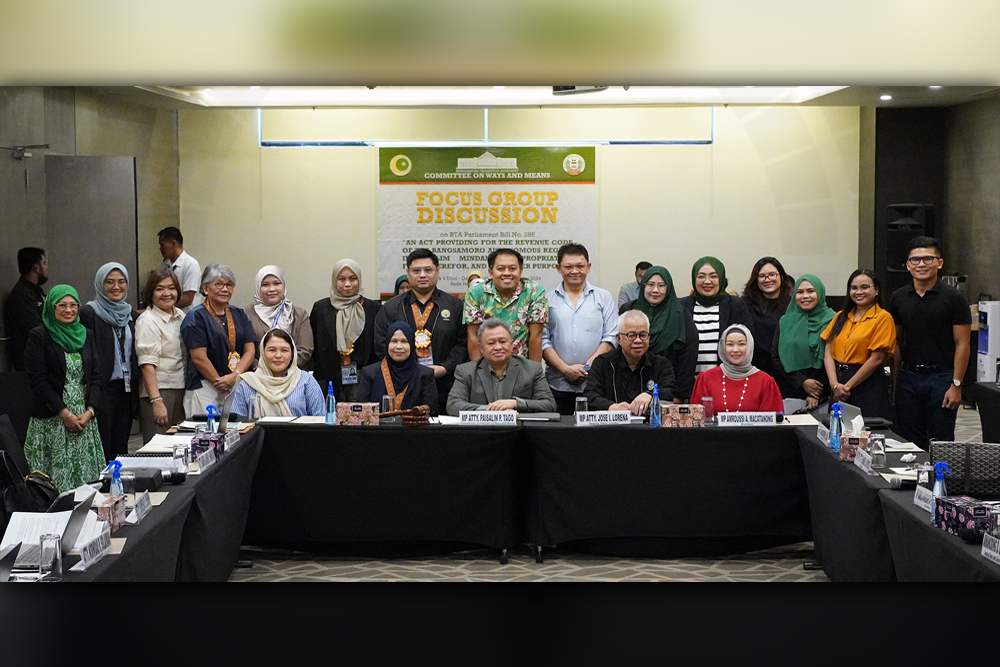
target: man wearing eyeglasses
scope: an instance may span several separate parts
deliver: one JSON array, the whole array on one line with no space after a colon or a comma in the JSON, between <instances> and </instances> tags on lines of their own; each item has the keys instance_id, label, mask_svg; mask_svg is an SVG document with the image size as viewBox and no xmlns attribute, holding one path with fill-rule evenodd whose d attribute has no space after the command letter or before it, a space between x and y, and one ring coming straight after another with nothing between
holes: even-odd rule
<instances>
[{"instance_id":1,"label":"man wearing eyeglasses","mask_svg":"<svg viewBox=\"0 0 1000 667\"><path fill-rule=\"evenodd\" d=\"M970 351L971 316L967 299L955 288L938 280L938 273L944 264L939 240L923 236L911 240L905 265L913 278L913 283L895 291L890 298L889 309L897 328L897 345L893 363L897 371L895 398L898 432L925 450L930 439L953 440L958 407L961 403L961 389Z\"/></svg>"},{"instance_id":2,"label":"man wearing eyeglasses","mask_svg":"<svg viewBox=\"0 0 1000 667\"><path fill-rule=\"evenodd\" d=\"M439 261L435 253L426 248L417 248L407 256L406 276L411 289L392 298L379 309L375 324L375 350L379 358L385 357L387 347L386 329L392 322L405 321L414 326L418 362L434 370L440 404L438 410L440 414L445 414L448 395L453 385L456 366L468 360L467 343L467 327L462 324L463 300L437 289L439 274Z\"/></svg>"},{"instance_id":3,"label":"man wearing eyeglasses","mask_svg":"<svg viewBox=\"0 0 1000 667\"><path fill-rule=\"evenodd\" d=\"M676 389L673 368L666 358L649 352L649 320L645 314L636 310L629 310L618 317L617 348L596 357L590 371L584 395L588 398L588 408L592 410L628 410L635 415L645 415L651 402L654 384L658 386L659 397L662 403L672 401Z\"/></svg>"}]
</instances>

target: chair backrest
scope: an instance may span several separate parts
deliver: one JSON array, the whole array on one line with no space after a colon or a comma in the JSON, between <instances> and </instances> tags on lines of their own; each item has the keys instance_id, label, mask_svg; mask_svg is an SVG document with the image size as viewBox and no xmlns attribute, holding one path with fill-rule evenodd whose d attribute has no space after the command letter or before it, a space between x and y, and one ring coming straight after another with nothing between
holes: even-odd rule
<instances>
[{"instance_id":1,"label":"chair backrest","mask_svg":"<svg viewBox=\"0 0 1000 667\"><path fill-rule=\"evenodd\" d=\"M30 468L23 451L23 446L16 434L10 419L6 413L0 416L0 450L6 451L13 464L17 466L22 478L30 473Z\"/></svg>"}]
</instances>

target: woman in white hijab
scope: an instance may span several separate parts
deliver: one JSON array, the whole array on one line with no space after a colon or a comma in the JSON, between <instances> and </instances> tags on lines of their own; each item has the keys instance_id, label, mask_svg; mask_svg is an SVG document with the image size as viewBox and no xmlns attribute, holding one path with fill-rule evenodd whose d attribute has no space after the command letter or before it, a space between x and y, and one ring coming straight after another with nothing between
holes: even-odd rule
<instances>
[{"instance_id":1,"label":"woman in white hijab","mask_svg":"<svg viewBox=\"0 0 1000 667\"><path fill-rule=\"evenodd\" d=\"M313 336L306 310L296 306L288 299L284 274L280 266L268 265L261 268L257 273L255 283L254 302L244 308L258 341L271 329L280 329L289 334L296 343L297 366L303 369L310 369L313 352ZM260 363L261 350L258 343L256 353L256 363Z\"/></svg>"},{"instance_id":2,"label":"woman in white hijab","mask_svg":"<svg viewBox=\"0 0 1000 667\"><path fill-rule=\"evenodd\" d=\"M236 389L231 411L241 417L252 420L267 416L321 416L325 414L325 399L322 391L310 372L301 370L296 363L296 343L290 335L281 329L270 329L260 341L261 362L253 373L242 373Z\"/></svg>"},{"instance_id":3,"label":"woman in white hijab","mask_svg":"<svg viewBox=\"0 0 1000 667\"><path fill-rule=\"evenodd\" d=\"M374 337L376 315L381 306L377 300L365 299L363 295L361 267L352 259L342 259L334 265L329 298L317 301L313 306L310 316L314 342L313 359L315 377L325 392L331 385L338 401L354 401L357 388L360 369L379 360L375 352Z\"/></svg>"},{"instance_id":4,"label":"woman in white hijab","mask_svg":"<svg viewBox=\"0 0 1000 667\"><path fill-rule=\"evenodd\" d=\"M748 328L741 324L733 324L723 331L718 344L718 354L723 363L697 375L690 402L697 404L707 397L712 398L715 412L756 412L761 411L780 412L784 410L780 391L774 379L765 372L752 365L754 339Z\"/></svg>"}]
</instances>

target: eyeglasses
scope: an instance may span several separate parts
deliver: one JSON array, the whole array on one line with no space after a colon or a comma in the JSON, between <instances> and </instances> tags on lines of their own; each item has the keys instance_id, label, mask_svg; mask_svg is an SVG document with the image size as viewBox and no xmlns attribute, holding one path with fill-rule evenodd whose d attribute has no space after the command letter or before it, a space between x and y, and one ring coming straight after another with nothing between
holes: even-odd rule
<instances>
[{"instance_id":1,"label":"eyeglasses","mask_svg":"<svg viewBox=\"0 0 1000 667\"><path fill-rule=\"evenodd\" d=\"M648 281L644 284L651 288L659 290L666 290L667 284L663 282L656 282Z\"/></svg>"},{"instance_id":2,"label":"eyeglasses","mask_svg":"<svg viewBox=\"0 0 1000 667\"><path fill-rule=\"evenodd\" d=\"M915 256L909 257L906 261L906 263L912 266L916 266L922 264L927 265L931 265L937 260L942 258L939 256Z\"/></svg>"},{"instance_id":3,"label":"eyeglasses","mask_svg":"<svg viewBox=\"0 0 1000 667\"><path fill-rule=\"evenodd\" d=\"M761 273L757 275L758 280L774 280L779 277L779 273L775 272L765 273Z\"/></svg>"},{"instance_id":4,"label":"eyeglasses","mask_svg":"<svg viewBox=\"0 0 1000 667\"><path fill-rule=\"evenodd\" d=\"M431 275L435 271L437 267L412 267L407 270L416 275L423 275L421 274Z\"/></svg>"},{"instance_id":5,"label":"eyeglasses","mask_svg":"<svg viewBox=\"0 0 1000 667\"><path fill-rule=\"evenodd\" d=\"M71 311L75 310L79 310L81 304L77 303L70 303L68 304L58 303L54 305L56 309Z\"/></svg>"},{"instance_id":6,"label":"eyeglasses","mask_svg":"<svg viewBox=\"0 0 1000 667\"><path fill-rule=\"evenodd\" d=\"M629 340L630 342L636 340L637 338L642 341L645 341L649 339L649 332L630 332L619 334L621 335Z\"/></svg>"},{"instance_id":7,"label":"eyeglasses","mask_svg":"<svg viewBox=\"0 0 1000 667\"><path fill-rule=\"evenodd\" d=\"M873 289L873 286L868 284L863 284L861 285L852 285L848 288L851 292L862 291L867 291Z\"/></svg>"},{"instance_id":8,"label":"eyeglasses","mask_svg":"<svg viewBox=\"0 0 1000 667\"><path fill-rule=\"evenodd\" d=\"M705 274L700 273L696 275L696 280L701 281L708 280L714 282L718 281L719 277L717 273Z\"/></svg>"},{"instance_id":9,"label":"eyeglasses","mask_svg":"<svg viewBox=\"0 0 1000 667\"><path fill-rule=\"evenodd\" d=\"M231 282L226 282L218 281L212 284L215 289L220 290L225 290L223 289L232 290L235 288L235 284Z\"/></svg>"}]
</instances>

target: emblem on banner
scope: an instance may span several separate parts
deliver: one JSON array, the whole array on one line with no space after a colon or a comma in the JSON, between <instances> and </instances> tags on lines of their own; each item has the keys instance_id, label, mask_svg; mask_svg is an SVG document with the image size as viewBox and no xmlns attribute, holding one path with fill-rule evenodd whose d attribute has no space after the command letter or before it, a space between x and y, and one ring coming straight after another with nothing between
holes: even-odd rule
<instances>
[{"instance_id":1,"label":"emblem on banner","mask_svg":"<svg viewBox=\"0 0 1000 667\"><path fill-rule=\"evenodd\" d=\"M404 155L395 155L389 163L390 170L397 176L405 176L411 171L412 163L408 157Z\"/></svg>"},{"instance_id":2,"label":"emblem on banner","mask_svg":"<svg viewBox=\"0 0 1000 667\"><path fill-rule=\"evenodd\" d=\"M586 167L586 163L583 157L575 153L567 156L563 161L563 168L566 173L571 176L575 176L578 175L584 171Z\"/></svg>"}]
</instances>

